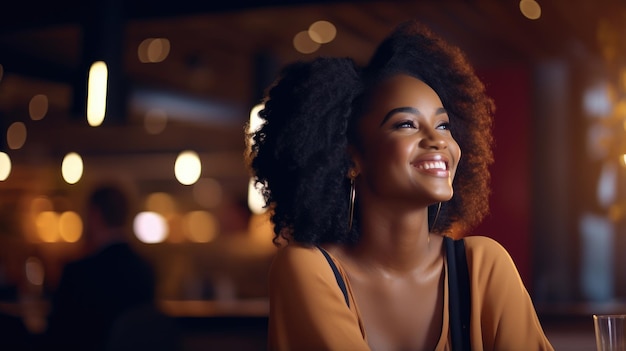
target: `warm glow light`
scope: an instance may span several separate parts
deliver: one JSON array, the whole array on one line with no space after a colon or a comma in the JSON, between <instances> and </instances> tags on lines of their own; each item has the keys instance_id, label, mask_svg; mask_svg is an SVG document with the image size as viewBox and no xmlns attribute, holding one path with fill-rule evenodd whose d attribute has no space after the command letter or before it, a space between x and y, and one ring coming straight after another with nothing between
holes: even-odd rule
<instances>
[{"instance_id":1,"label":"warm glow light","mask_svg":"<svg viewBox=\"0 0 626 351\"><path fill-rule=\"evenodd\" d=\"M169 230L165 219L160 215L154 212L149 212L141 212L137 214L133 221L133 227L136 237L142 242L151 244L163 242L166 237Z\"/></svg>"},{"instance_id":2,"label":"warm glow light","mask_svg":"<svg viewBox=\"0 0 626 351\"><path fill-rule=\"evenodd\" d=\"M308 31L301 31L294 36L293 43L295 49L299 52L304 54L308 54L312 53L316 51L320 48L320 44L313 41L309 35Z\"/></svg>"},{"instance_id":3,"label":"warm glow light","mask_svg":"<svg viewBox=\"0 0 626 351\"><path fill-rule=\"evenodd\" d=\"M522 13L526 18L534 20L540 18L541 16L541 8L537 1L533 0L521 0L519 4L519 8Z\"/></svg>"},{"instance_id":4,"label":"warm glow light","mask_svg":"<svg viewBox=\"0 0 626 351\"><path fill-rule=\"evenodd\" d=\"M621 165L626 167L626 154L622 154L621 157L620 156L622 163L621 161Z\"/></svg>"},{"instance_id":5,"label":"warm glow light","mask_svg":"<svg viewBox=\"0 0 626 351\"><path fill-rule=\"evenodd\" d=\"M309 27L308 33L311 39L315 42L321 44L325 44L330 42L335 39L336 33L336 28L331 22L325 21L318 21L314 23Z\"/></svg>"},{"instance_id":6,"label":"warm glow light","mask_svg":"<svg viewBox=\"0 0 626 351\"><path fill-rule=\"evenodd\" d=\"M184 231L188 239L191 241L199 243L206 243L211 241L216 237L218 230L218 222L212 213L205 211L193 211L188 213L184 217Z\"/></svg>"},{"instance_id":7,"label":"warm glow light","mask_svg":"<svg viewBox=\"0 0 626 351\"><path fill-rule=\"evenodd\" d=\"M12 168L10 157L6 153L2 152L0 152L0 181L3 181L7 179L11 172L11 168Z\"/></svg>"},{"instance_id":8,"label":"warm glow light","mask_svg":"<svg viewBox=\"0 0 626 351\"><path fill-rule=\"evenodd\" d=\"M221 184L217 180L210 178L203 178L198 180L194 185L192 192L193 192L193 197L198 204L206 208L215 208L221 203L222 199L223 192Z\"/></svg>"},{"instance_id":9,"label":"warm glow light","mask_svg":"<svg viewBox=\"0 0 626 351\"><path fill-rule=\"evenodd\" d=\"M146 198L145 207L146 211L154 212L158 213L164 216L166 216L172 213L176 212L176 207L175 202L172 196L166 193L162 192L156 192L151 194Z\"/></svg>"},{"instance_id":10,"label":"warm glow light","mask_svg":"<svg viewBox=\"0 0 626 351\"><path fill-rule=\"evenodd\" d=\"M165 60L169 54L171 45L169 40L165 38L148 38L143 40L138 47L138 58L140 62L145 63L156 63L161 62Z\"/></svg>"},{"instance_id":11,"label":"warm glow light","mask_svg":"<svg viewBox=\"0 0 626 351\"><path fill-rule=\"evenodd\" d=\"M59 241L59 217L57 213L53 211L44 211L36 215L35 223L37 230L38 235L41 240L45 242L54 242Z\"/></svg>"},{"instance_id":12,"label":"warm glow light","mask_svg":"<svg viewBox=\"0 0 626 351\"><path fill-rule=\"evenodd\" d=\"M64 158L62 162L62 170L61 168L63 179L69 184L74 184L78 182L81 178L83 173L83 163L82 159L80 155L74 152L69 152Z\"/></svg>"},{"instance_id":13,"label":"warm glow light","mask_svg":"<svg viewBox=\"0 0 626 351\"><path fill-rule=\"evenodd\" d=\"M36 257L28 257L25 263L25 274L27 279L29 283L37 286L41 286L43 284L44 280L45 273L42 261Z\"/></svg>"},{"instance_id":14,"label":"warm glow light","mask_svg":"<svg viewBox=\"0 0 626 351\"><path fill-rule=\"evenodd\" d=\"M259 189L255 188L255 182L253 178L251 178L249 183L248 192L248 206L252 213L257 214L263 214L266 210L265 205L265 201Z\"/></svg>"},{"instance_id":15,"label":"warm glow light","mask_svg":"<svg viewBox=\"0 0 626 351\"><path fill-rule=\"evenodd\" d=\"M93 62L89 72L87 99L87 120L89 125L93 127L101 125L105 118L107 93L108 70L106 64L102 61Z\"/></svg>"},{"instance_id":16,"label":"warm glow light","mask_svg":"<svg viewBox=\"0 0 626 351\"><path fill-rule=\"evenodd\" d=\"M153 109L146 112L144 119L144 126L147 132L154 135L163 132L167 124L167 115L165 111L158 109Z\"/></svg>"},{"instance_id":17,"label":"warm glow light","mask_svg":"<svg viewBox=\"0 0 626 351\"><path fill-rule=\"evenodd\" d=\"M39 94L32 97L29 103L29 115L32 120L40 120L44 118L47 113L49 105L47 95Z\"/></svg>"},{"instance_id":18,"label":"warm glow light","mask_svg":"<svg viewBox=\"0 0 626 351\"><path fill-rule=\"evenodd\" d=\"M10 149L20 149L24 144L26 140L27 134L26 125L22 122L13 122L7 130L7 138L6 142Z\"/></svg>"},{"instance_id":19,"label":"warm glow light","mask_svg":"<svg viewBox=\"0 0 626 351\"><path fill-rule=\"evenodd\" d=\"M148 48L153 38L149 38L144 40L138 45L137 52L138 58L140 62L144 63L148 63L150 62L148 56Z\"/></svg>"},{"instance_id":20,"label":"warm glow light","mask_svg":"<svg viewBox=\"0 0 626 351\"><path fill-rule=\"evenodd\" d=\"M51 211L53 210L53 206L52 202L48 197L44 196L38 196L31 201L30 208L32 213L37 213L45 211Z\"/></svg>"},{"instance_id":21,"label":"warm glow light","mask_svg":"<svg viewBox=\"0 0 626 351\"><path fill-rule=\"evenodd\" d=\"M186 185L190 185L195 183L199 178L201 174L202 170L201 162L199 157L197 153L193 151L188 150L180 153L177 158L175 164L175 177L181 184Z\"/></svg>"},{"instance_id":22,"label":"warm glow light","mask_svg":"<svg viewBox=\"0 0 626 351\"><path fill-rule=\"evenodd\" d=\"M156 38L149 43L148 50L148 59L154 63L161 62L166 59L169 54L170 48L170 43L168 39L162 38Z\"/></svg>"},{"instance_id":23,"label":"warm glow light","mask_svg":"<svg viewBox=\"0 0 626 351\"><path fill-rule=\"evenodd\" d=\"M621 99L614 107L614 114L621 119L626 118L626 99Z\"/></svg>"},{"instance_id":24,"label":"warm glow light","mask_svg":"<svg viewBox=\"0 0 626 351\"><path fill-rule=\"evenodd\" d=\"M79 215L75 212L71 211L65 211L60 215L59 220L59 232L60 236L64 241L69 242L77 242L80 238L82 234L83 226L82 220Z\"/></svg>"}]
</instances>

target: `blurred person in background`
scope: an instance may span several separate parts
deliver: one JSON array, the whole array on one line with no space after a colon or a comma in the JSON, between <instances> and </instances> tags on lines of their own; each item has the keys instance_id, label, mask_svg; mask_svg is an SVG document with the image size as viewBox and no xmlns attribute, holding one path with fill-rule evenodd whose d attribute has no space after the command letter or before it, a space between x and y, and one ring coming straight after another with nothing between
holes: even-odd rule
<instances>
[{"instance_id":1,"label":"blurred person in background","mask_svg":"<svg viewBox=\"0 0 626 351\"><path fill-rule=\"evenodd\" d=\"M57 289L53 293L47 329L42 341L45 350L104 350L110 338L111 330L118 319L129 311L145 307L154 312L155 276L152 266L139 254L133 248L129 241L131 233L128 228L130 211L130 201L125 192L116 185L103 184L95 188L88 198L86 207L84 237L88 253L86 257L68 264L64 267Z\"/></svg>"}]
</instances>

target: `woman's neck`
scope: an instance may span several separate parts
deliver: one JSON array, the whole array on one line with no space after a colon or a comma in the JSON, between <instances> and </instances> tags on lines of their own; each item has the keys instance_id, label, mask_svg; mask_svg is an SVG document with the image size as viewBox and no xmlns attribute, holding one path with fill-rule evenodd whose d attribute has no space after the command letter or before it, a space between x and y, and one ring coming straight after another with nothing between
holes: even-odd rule
<instances>
[{"instance_id":1,"label":"woman's neck","mask_svg":"<svg viewBox=\"0 0 626 351\"><path fill-rule=\"evenodd\" d=\"M350 251L354 258L364 264L370 265L390 274L404 274L427 268L433 260L437 245L431 243L431 237L429 233L427 207L420 209L408 211L404 211L386 206L362 206L359 216L360 220L359 229L361 233L359 243Z\"/></svg>"}]
</instances>

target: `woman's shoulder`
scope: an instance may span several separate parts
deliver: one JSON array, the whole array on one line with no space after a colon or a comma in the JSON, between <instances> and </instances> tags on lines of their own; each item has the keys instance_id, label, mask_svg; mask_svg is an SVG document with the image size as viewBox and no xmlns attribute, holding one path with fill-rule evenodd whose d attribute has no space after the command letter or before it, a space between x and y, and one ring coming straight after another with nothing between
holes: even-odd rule
<instances>
[{"instance_id":1,"label":"woman's shoulder","mask_svg":"<svg viewBox=\"0 0 626 351\"><path fill-rule=\"evenodd\" d=\"M499 242L492 238L487 236L474 235L468 236L463 237L467 249L472 249L499 250L503 250L504 248Z\"/></svg>"},{"instance_id":2,"label":"woman's shoulder","mask_svg":"<svg viewBox=\"0 0 626 351\"><path fill-rule=\"evenodd\" d=\"M512 261L509 252L504 247L504 246L494 239L486 236L466 236L464 238L467 255L472 261L490 261L494 262L503 261Z\"/></svg>"},{"instance_id":3,"label":"woman's shoulder","mask_svg":"<svg viewBox=\"0 0 626 351\"><path fill-rule=\"evenodd\" d=\"M322 264L325 260L319 248L313 245L306 245L295 242L290 242L277 250L272 265L274 268L279 267L283 267L280 269L299 270L310 270L312 266Z\"/></svg>"},{"instance_id":4,"label":"woman's shoulder","mask_svg":"<svg viewBox=\"0 0 626 351\"><path fill-rule=\"evenodd\" d=\"M304 245L296 243L289 243L289 244L277 250L269 271L270 284L274 286L281 286L290 287L299 286L301 291L318 292L326 286L337 286L336 279L329 263L324 256L320 248L314 245Z\"/></svg>"}]
</instances>

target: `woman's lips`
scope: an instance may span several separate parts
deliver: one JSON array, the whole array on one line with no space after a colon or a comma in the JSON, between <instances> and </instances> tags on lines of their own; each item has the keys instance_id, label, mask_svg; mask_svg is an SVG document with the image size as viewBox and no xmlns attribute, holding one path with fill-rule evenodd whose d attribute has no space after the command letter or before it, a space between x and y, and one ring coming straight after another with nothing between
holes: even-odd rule
<instances>
[{"instance_id":1,"label":"woman's lips","mask_svg":"<svg viewBox=\"0 0 626 351\"><path fill-rule=\"evenodd\" d=\"M449 177L448 162L442 159L433 159L429 160L422 160L412 163L413 167L414 167L421 173L438 177Z\"/></svg>"}]
</instances>

